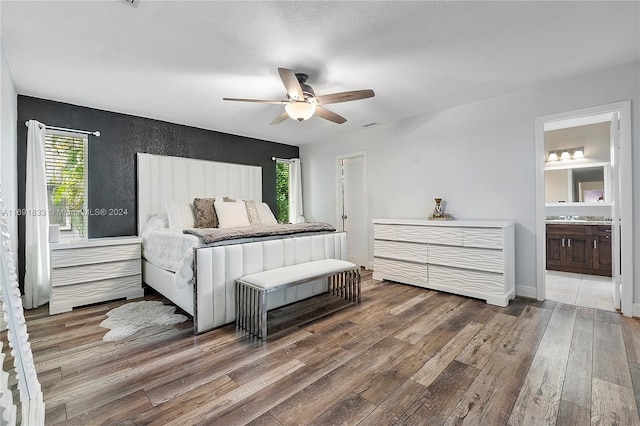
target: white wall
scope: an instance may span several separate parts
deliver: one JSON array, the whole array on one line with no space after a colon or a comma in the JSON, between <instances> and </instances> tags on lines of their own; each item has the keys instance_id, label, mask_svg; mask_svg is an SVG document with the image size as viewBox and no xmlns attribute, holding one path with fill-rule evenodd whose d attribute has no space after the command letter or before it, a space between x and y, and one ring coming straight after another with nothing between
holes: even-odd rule
<instances>
[{"instance_id":1,"label":"white wall","mask_svg":"<svg viewBox=\"0 0 640 426\"><path fill-rule=\"evenodd\" d=\"M371 220L375 218L405 218L426 217L434 205L433 197L442 197L446 202L446 210L458 219L504 219L516 222L516 282L518 294L535 295L536 281L536 258L534 129L535 117L625 100L632 99L634 142L640 140L640 109L637 105L640 100L639 63L634 63L597 72L573 77L541 85L519 92L435 112L401 122L366 129L333 139L302 146L305 211L308 220L324 221L336 224L335 156L366 150L368 158L369 255L372 260L373 246ZM634 201L634 245L636 249L634 264L640 266L640 195ZM640 295L640 268L635 268L635 295ZM640 166L640 149L634 149L634 167ZM640 188L640 172L634 174L634 188Z\"/></svg>"},{"instance_id":2,"label":"white wall","mask_svg":"<svg viewBox=\"0 0 640 426\"><path fill-rule=\"evenodd\" d=\"M6 209L15 209L17 206L17 159L16 155L17 149L16 129L17 115L17 95L12 76L7 63L1 41L0 39L0 181L2 184L2 193ZM17 217L14 215L7 216L9 226L9 230L12 236L12 248L17 257L17 240L18 236L17 227Z\"/></svg>"}]
</instances>

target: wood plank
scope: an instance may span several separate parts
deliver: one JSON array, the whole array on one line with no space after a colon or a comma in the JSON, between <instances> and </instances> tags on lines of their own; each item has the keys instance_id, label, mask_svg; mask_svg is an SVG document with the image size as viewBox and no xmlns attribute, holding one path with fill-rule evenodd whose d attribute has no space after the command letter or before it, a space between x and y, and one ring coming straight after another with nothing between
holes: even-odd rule
<instances>
[{"instance_id":1,"label":"wood plank","mask_svg":"<svg viewBox=\"0 0 640 426\"><path fill-rule=\"evenodd\" d=\"M365 418L374 410L376 406L359 395L352 393L347 395L331 407L309 424L311 426L337 425L340 424L354 425L359 423Z\"/></svg>"},{"instance_id":2,"label":"wood plank","mask_svg":"<svg viewBox=\"0 0 640 426\"><path fill-rule=\"evenodd\" d=\"M640 425L638 413L632 389L594 377L593 382L592 407L591 410L591 425L623 425L636 426Z\"/></svg>"},{"instance_id":3,"label":"wood plank","mask_svg":"<svg viewBox=\"0 0 640 426\"><path fill-rule=\"evenodd\" d=\"M637 410L640 414L640 365L630 362L630 371L632 379L633 384L633 388L635 396Z\"/></svg>"},{"instance_id":4,"label":"wood plank","mask_svg":"<svg viewBox=\"0 0 640 426\"><path fill-rule=\"evenodd\" d=\"M424 401L428 394L427 388L419 384L412 380L407 380L390 396L378 405L362 422L363 425L386 425L397 424L404 412L417 401Z\"/></svg>"},{"instance_id":5,"label":"wood plank","mask_svg":"<svg viewBox=\"0 0 640 426\"><path fill-rule=\"evenodd\" d=\"M463 423L473 425L491 425L506 424L533 359L533 353L514 351L508 352L496 351L490 358L446 421L446 425L458 425Z\"/></svg>"},{"instance_id":6,"label":"wood plank","mask_svg":"<svg viewBox=\"0 0 640 426\"><path fill-rule=\"evenodd\" d=\"M556 425L588 425L591 421L590 409L569 402L564 400L561 400L558 413Z\"/></svg>"},{"instance_id":7,"label":"wood plank","mask_svg":"<svg viewBox=\"0 0 640 426\"><path fill-rule=\"evenodd\" d=\"M250 396L226 410L215 419L210 420L208 424L218 424L223 426L248 423L267 413L275 419L269 410L290 398L302 390L354 358L356 355L339 347L333 347L317 357L298 370L297 374L290 375L267 387L261 392Z\"/></svg>"},{"instance_id":8,"label":"wood plank","mask_svg":"<svg viewBox=\"0 0 640 426\"><path fill-rule=\"evenodd\" d=\"M628 360L628 361L636 364L640 364L640 320L637 318L620 317L624 341Z\"/></svg>"},{"instance_id":9,"label":"wood plank","mask_svg":"<svg viewBox=\"0 0 640 426\"><path fill-rule=\"evenodd\" d=\"M151 408L152 404L144 391L140 390L98 407L66 420L64 425L74 425L83 426L91 424L97 418L101 419L102 424L117 424L137 413L144 410Z\"/></svg>"},{"instance_id":10,"label":"wood plank","mask_svg":"<svg viewBox=\"0 0 640 426\"><path fill-rule=\"evenodd\" d=\"M180 418L168 422L164 422L164 425L169 426L173 425L177 426L181 426L185 424L192 424L213 419L224 410L248 397L252 394L260 390L265 388L286 376L293 373L305 365L297 360L294 359L289 362L245 384L234 389L227 393L216 398L204 406L196 407Z\"/></svg>"},{"instance_id":11,"label":"wood plank","mask_svg":"<svg viewBox=\"0 0 640 426\"><path fill-rule=\"evenodd\" d=\"M590 411L593 361L593 345L594 335L593 322L594 314L593 310L584 308L578 308L569 355L564 383L562 391L562 400L577 406L582 407Z\"/></svg>"},{"instance_id":12,"label":"wood plank","mask_svg":"<svg viewBox=\"0 0 640 426\"><path fill-rule=\"evenodd\" d=\"M603 311L595 311L594 326L593 369L593 377L629 388L631 388L632 384L631 380L622 330L619 320L614 322L609 315L603 315Z\"/></svg>"},{"instance_id":13,"label":"wood plank","mask_svg":"<svg viewBox=\"0 0 640 426\"><path fill-rule=\"evenodd\" d=\"M527 306L522 311L515 324L509 331L503 340L501 345L497 350L510 352L515 351L524 352L534 354L543 335L553 311L551 310L538 308L533 306Z\"/></svg>"},{"instance_id":14,"label":"wood plank","mask_svg":"<svg viewBox=\"0 0 640 426\"><path fill-rule=\"evenodd\" d=\"M354 388L364 382L369 374L377 370L406 350L409 344L392 338L387 338L374 345L367 351L324 376L272 409L272 412L277 419L284 424L300 424L312 421ZM310 405L308 401L315 401Z\"/></svg>"},{"instance_id":15,"label":"wood plank","mask_svg":"<svg viewBox=\"0 0 640 426\"><path fill-rule=\"evenodd\" d=\"M416 401L408 408L400 419L399 423L409 425L424 425L425 421L429 424L443 424L452 412L471 384L477 377L479 370L465 364L453 360L440 375L428 386L424 400Z\"/></svg>"},{"instance_id":16,"label":"wood plank","mask_svg":"<svg viewBox=\"0 0 640 426\"><path fill-rule=\"evenodd\" d=\"M458 355L455 360L480 369L485 365L506 334L511 328L516 321L516 317L499 313L498 312L486 325L469 343Z\"/></svg>"},{"instance_id":17,"label":"wood plank","mask_svg":"<svg viewBox=\"0 0 640 426\"><path fill-rule=\"evenodd\" d=\"M556 423L571 342L572 332L575 323L576 307L559 304L554 310L534 358L529 372L523 384L508 422L515 424L533 424L537 422L552 424Z\"/></svg>"},{"instance_id":18,"label":"wood plank","mask_svg":"<svg viewBox=\"0 0 640 426\"><path fill-rule=\"evenodd\" d=\"M437 353L425 363L423 367L412 376L412 379L426 387L428 387L441 374L460 352L482 329L482 324L470 323Z\"/></svg>"}]
</instances>

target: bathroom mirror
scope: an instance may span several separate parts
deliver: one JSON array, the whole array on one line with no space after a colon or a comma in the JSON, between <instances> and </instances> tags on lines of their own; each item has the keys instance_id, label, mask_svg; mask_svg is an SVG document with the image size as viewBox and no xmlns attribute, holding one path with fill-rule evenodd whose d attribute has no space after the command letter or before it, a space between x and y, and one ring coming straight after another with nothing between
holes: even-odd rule
<instances>
[{"instance_id":1,"label":"bathroom mirror","mask_svg":"<svg viewBox=\"0 0 640 426\"><path fill-rule=\"evenodd\" d=\"M583 163L585 164L556 167L550 167L545 169L545 203L553 205L573 203L584 204L605 204L610 203L609 194L609 163Z\"/></svg>"}]
</instances>

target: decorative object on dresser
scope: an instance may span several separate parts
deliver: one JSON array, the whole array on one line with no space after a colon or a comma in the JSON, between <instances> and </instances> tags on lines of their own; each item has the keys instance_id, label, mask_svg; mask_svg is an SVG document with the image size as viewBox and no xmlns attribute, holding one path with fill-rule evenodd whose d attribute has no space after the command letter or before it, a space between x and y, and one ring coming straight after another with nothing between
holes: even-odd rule
<instances>
[{"instance_id":1,"label":"decorative object on dresser","mask_svg":"<svg viewBox=\"0 0 640 426\"><path fill-rule=\"evenodd\" d=\"M142 239L138 237L113 237L92 239L76 242L51 244L51 278L52 288L49 306L50 315L70 311L74 307L121 298L133 299L143 296L141 273L141 245Z\"/></svg>"},{"instance_id":2,"label":"decorative object on dresser","mask_svg":"<svg viewBox=\"0 0 640 426\"><path fill-rule=\"evenodd\" d=\"M435 198L435 207L431 214L428 218L430 220L453 220L453 216L447 213L446 212L442 204L442 198Z\"/></svg>"},{"instance_id":3,"label":"decorative object on dresser","mask_svg":"<svg viewBox=\"0 0 640 426\"><path fill-rule=\"evenodd\" d=\"M514 223L509 221L482 221L478 220L432 221L417 219L374 219L373 223L374 229L374 279L387 280L483 299L488 303L501 306L507 306L509 301L515 297L515 248Z\"/></svg>"},{"instance_id":4,"label":"decorative object on dresser","mask_svg":"<svg viewBox=\"0 0 640 426\"><path fill-rule=\"evenodd\" d=\"M565 223L563 224L546 224L546 269L551 270L612 277L611 225L575 223Z\"/></svg>"},{"instance_id":5,"label":"decorative object on dresser","mask_svg":"<svg viewBox=\"0 0 640 426\"><path fill-rule=\"evenodd\" d=\"M123 339L134 334L138 331L144 328L161 325L172 325L181 323L187 321L187 316L175 313L176 306L165 305L162 301L140 301L125 304L109 311L105 316L109 317L100 323L100 327L111 329L103 337L103 341L115 341Z\"/></svg>"}]
</instances>

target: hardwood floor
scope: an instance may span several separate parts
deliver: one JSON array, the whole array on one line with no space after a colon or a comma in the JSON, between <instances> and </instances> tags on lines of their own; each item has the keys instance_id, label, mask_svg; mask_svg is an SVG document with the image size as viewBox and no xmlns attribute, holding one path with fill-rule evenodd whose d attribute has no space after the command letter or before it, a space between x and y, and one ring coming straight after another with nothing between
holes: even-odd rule
<instances>
[{"instance_id":1,"label":"hardwood floor","mask_svg":"<svg viewBox=\"0 0 640 426\"><path fill-rule=\"evenodd\" d=\"M265 345L243 335L231 325L194 337L191 321L179 325L148 328L124 340L108 343L101 340L107 330L98 327L106 312L124 301L76 309L69 313L49 316L46 307L26 312L32 348L45 399L47 424L265 425L338 424L384 425L388 424L449 425L612 424L639 425L638 408L640 401L640 322L614 313L556 303L517 299L504 309L476 300L373 279L370 273L363 273L362 304L350 305L327 294L269 312L269 340ZM7 356L5 370L12 367L12 358ZM155 294L146 299L160 299Z\"/></svg>"}]
</instances>

